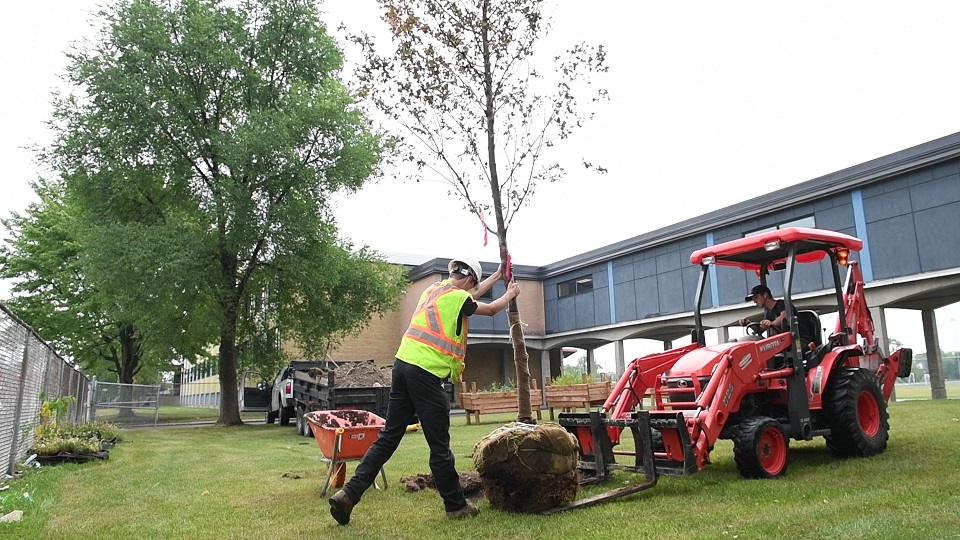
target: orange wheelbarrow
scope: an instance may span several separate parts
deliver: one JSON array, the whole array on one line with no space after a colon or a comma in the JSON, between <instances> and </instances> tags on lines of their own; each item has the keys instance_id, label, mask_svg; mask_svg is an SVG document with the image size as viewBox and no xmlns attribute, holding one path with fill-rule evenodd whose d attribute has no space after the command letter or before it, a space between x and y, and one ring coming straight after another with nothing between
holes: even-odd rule
<instances>
[{"instance_id":1,"label":"orange wheelbarrow","mask_svg":"<svg viewBox=\"0 0 960 540\"><path fill-rule=\"evenodd\" d=\"M331 485L331 478L336 471L337 476L334 480L335 487L342 487L346 472L345 461L360 460L376 439L386 420L371 412L362 410L348 410L329 410L313 411L303 415L311 426L314 437L323 455L323 460L329 462L328 470L321 496L324 496ZM381 467L380 474L383 480L383 490L388 486L385 470ZM375 483L376 488L381 487Z\"/></svg>"}]
</instances>

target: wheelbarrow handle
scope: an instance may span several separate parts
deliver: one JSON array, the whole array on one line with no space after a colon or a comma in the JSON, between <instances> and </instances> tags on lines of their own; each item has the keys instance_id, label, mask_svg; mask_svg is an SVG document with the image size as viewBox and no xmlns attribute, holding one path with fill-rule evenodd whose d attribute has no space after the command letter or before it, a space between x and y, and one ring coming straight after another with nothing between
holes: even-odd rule
<instances>
[{"instance_id":1,"label":"wheelbarrow handle","mask_svg":"<svg viewBox=\"0 0 960 540\"><path fill-rule=\"evenodd\" d=\"M335 451L338 455L342 449L342 436L345 431L343 427L338 427L335 431L336 436L335 439Z\"/></svg>"}]
</instances>

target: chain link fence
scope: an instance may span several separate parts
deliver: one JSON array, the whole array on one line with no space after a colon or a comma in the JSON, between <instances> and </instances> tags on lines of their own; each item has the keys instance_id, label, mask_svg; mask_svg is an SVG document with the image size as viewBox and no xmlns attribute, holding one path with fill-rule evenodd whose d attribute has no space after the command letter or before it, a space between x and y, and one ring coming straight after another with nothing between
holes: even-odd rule
<instances>
[{"instance_id":1,"label":"chain link fence","mask_svg":"<svg viewBox=\"0 0 960 540\"><path fill-rule=\"evenodd\" d=\"M125 384L105 382L94 380L93 385L93 396L88 417L90 421L105 421L122 426L156 425L159 418L160 394L160 385Z\"/></svg>"},{"instance_id":2,"label":"chain link fence","mask_svg":"<svg viewBox=\"0 0 960 540\"><path fill-rule=\"evenodd\" d=\"M77 399L67 410L66 421L79 422L84 420L91 381L75 367L62 358L29 327L4 305L0 302L0 467L8 474L13 474L17 461L26 456L34 441L34 428L37 424L41 403L41 393L48 400L54 400L66 396L73 396Z\"/></svg>"}]
</instances>

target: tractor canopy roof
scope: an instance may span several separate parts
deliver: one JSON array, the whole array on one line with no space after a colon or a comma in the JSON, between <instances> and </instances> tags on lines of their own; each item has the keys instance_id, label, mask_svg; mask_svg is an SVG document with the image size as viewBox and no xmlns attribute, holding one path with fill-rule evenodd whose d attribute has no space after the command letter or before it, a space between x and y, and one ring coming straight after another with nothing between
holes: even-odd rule
<instances>
[{"instance_id":1,"label":"tractor canopy roof","mask_svg":"<svg viewBox=\"0 0 960 540\"><path fill-rule=\"evenodd\" d=\"M792 227L769 231L693 251L690 257L691 262L697 265L714 263L718 265L733 266L748 270L756 270L769 265L777 265L786 261L791 246L796 246L796 258L798 262L805 263L815 262L824 258L828 251L837 252L841 250L859 251L863 244L860 239L841 233L819 229L800 227Z\"/></svg>"}]
</instances>

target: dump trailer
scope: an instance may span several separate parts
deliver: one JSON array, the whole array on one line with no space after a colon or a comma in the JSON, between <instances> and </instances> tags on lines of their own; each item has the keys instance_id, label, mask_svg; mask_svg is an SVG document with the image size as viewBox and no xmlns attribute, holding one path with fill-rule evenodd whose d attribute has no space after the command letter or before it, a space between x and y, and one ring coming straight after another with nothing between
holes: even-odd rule
<instances>
[{"instance_id":1,"label":"dump trailer","mask_svg":"<svg viewBox=\"0 0 960 540\"><path fill-rule=\"evenodd\" d=\"M593 412L560 414L558 422L577 437L580 445L580 471L587 481L602 482L618 469L646 474L643 482L565 505L552 511L589 505L655 486L658 475L692 475L708 465L717 439L731 439L737 469L746 478L773 478L785 474L789 461L789 442L825 438L827 448L839 457L872 456L886 450L889 430L887 405L896 377L910 373L913 351L902 348L888 355L878 343L865 295L861 270L850 254L863 248L861 239L827 230L797 227L772 231L700 249L691 254L690 261L700 268L690 345L633 359L601 408ZM787 331L764 335L758 323L749 325L744 338L707 347L701 306L709 277L716 267L742 270L756 275L764 286L773 271L782 272ZM798 308L793 298L794 279L801 265L815 265L805 276L823 276L828 281L829 301L816 303L821 313L837 312L834 330L824 337L818 312ZM632 430L635 451L616 450L625 429Z\"/></svg>"},{"instance_id":2,"label":"dump trailer","mask_svg":"<svg viewBox=\"0 0 960 540\"><path fill-rule=\"evenodd\" d=\"M300 435L311 436L312 432L309 423L302 417L305 413L317 410L357 409L371 412L385 418L389 399L390 386L355 386L346 381L337 381L336 370L342 366L363 362L373 364L372 360L354 361L293 361L280 370L274 382L271 392L271 404L266 413L266 423L273 423L278 420L280 425L289 425L291 419L295 419L297 430Z\"/></svg>"}]
</instances>

